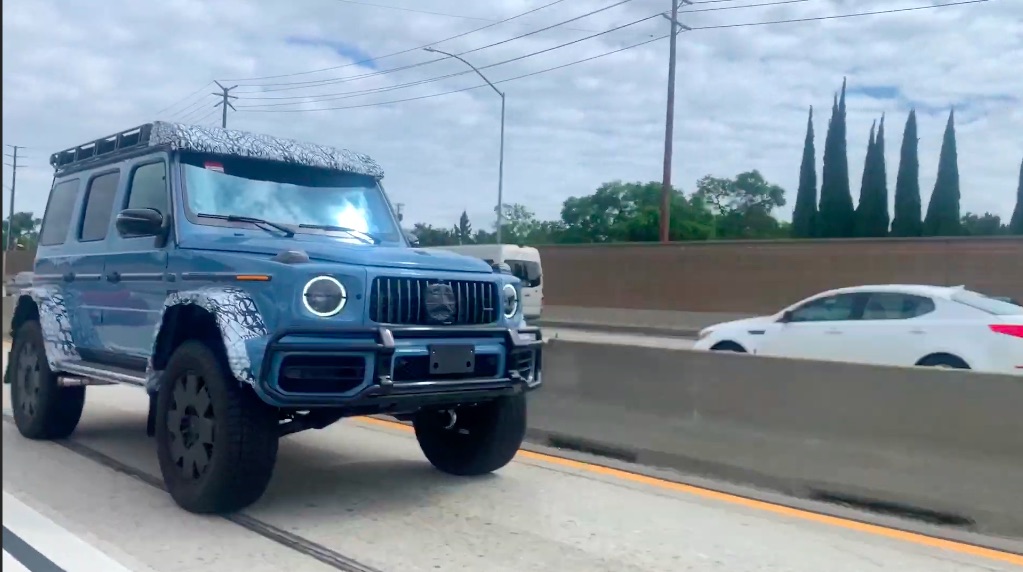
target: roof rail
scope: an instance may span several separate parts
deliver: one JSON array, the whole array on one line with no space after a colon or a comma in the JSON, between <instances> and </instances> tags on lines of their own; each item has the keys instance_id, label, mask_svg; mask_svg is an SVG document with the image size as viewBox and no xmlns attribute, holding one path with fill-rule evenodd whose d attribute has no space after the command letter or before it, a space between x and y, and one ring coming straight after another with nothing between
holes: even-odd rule
<instances>
[{"instance_id":1,"label":"roof rail","mask_svg":"<svg viewBox=\"0 0 1023 572\"><path fill-rule=\"evenodd\" d=\"M113 135L99 139L52 154L50 158L50 164L56 170L77 164L98 160L122 151L148 146L153 125L151 123L129 129Z\"/></svg>"}]
</instances>

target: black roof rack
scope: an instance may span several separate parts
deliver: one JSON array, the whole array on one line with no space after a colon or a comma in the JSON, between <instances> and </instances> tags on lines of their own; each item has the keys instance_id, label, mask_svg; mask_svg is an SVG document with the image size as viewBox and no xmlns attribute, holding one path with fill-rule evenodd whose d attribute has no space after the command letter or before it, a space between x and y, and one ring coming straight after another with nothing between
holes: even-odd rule
<instances>
[{"instance_id":1,"label":"black roof rack","mask_svg":"<svg viewBox=\"0 0 1023 572\"><path fill-rule=\"evenodd\" d=\"M148 146L153 126L151 123L129 129L113 135L99 139L52 154L50 158L50 165L57 170L82 163L90 162L115 156L121 152Z\"/></svg>"}]
</instances>

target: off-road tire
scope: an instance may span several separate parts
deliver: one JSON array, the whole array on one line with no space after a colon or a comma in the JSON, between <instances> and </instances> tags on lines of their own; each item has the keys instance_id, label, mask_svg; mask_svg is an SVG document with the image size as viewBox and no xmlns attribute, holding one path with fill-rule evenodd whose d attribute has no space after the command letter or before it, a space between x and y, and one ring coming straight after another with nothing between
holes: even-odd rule
<instances>
[{"instance_id":1,"label":"off-road tire","mask_svg":"<svg viewBox=\"0 0 1023 572\"><path fill-rule=\"evenodd\" d=\"M279 432L277 411L260 401L252 389L243 385L231 374L223 356L201 341L185 341L174 351L162 376L157 398L156 431L158 459L166 488L176 503L189 512L204 514L222 514L238 511L257 501L264 493L271 479L277 455ZM191 470L184 469L186 461Z\"/></svg>"},{"instance_id":2,"label":"off-road tire","mask_svg":"<svg viewBox=\"0 0 1023 572\"><path fill-rule=\"evenodd\" d=\"M460 476L475 476L490 473L503 467L511 461L520 447L525 435L527 424L527 410L525 394L519 394L472 406L456 408L456 420L453 427L447 428L451 418L445 411L420 411L413 420L416 437L425 456L439 471Z\"/></svg>"},{"instance_id":3,"label":"off-road tire","mask_svg":"<svg viewBox=\"0 0 1023 572\"><path fill-rule=\"evenodd\" d=\"M58 376L50 368L47 360L41 327L38 321L32 320L26 322L18 329L10 356L11 362L9 370L10 377L12 408L16 426L23 437L35 440L47 440L67 438L74 432L82 416L85 399L85 386L61 387L58 383Z\"/></svg>"}]
</instances>

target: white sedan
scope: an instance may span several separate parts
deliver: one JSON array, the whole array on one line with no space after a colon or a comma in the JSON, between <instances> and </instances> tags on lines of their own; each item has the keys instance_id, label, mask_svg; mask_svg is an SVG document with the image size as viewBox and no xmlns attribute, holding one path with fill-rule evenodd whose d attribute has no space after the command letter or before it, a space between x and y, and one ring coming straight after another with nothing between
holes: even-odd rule
<instances>
[{"instance_id":1,"label":"white sedan","mask_svg":"<svg viewBox=\"0 0 1023 572\"><path fill-rule=\"evenodd\" d=\"M702 330L693 349L750 353L760 355L901 366L927 366L966 369L1023 375L1023 307L958 287L911 285L879 285L853 287L827 291L798 302L774 315L745 319L714 325Z\"/></svg>"}]
</instances>

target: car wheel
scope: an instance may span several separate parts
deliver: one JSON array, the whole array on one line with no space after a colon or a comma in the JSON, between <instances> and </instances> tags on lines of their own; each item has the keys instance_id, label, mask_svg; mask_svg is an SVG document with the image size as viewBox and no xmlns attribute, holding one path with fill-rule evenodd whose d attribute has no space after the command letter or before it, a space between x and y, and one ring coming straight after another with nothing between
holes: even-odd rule
<instances>
[{"instance_id":1,"label":"car wheel","mask_svg":"<svg viewBox=\"0 0 1023 572\"><path fill-rule=\"evenodd\" d=\"M527 416L525 394L519 394L468 407L460 407L450 411L421 411L412 419L416 437L425 456L439 471L460 476L474 476L490 473L503 467L511 461L519 449L525 436Z\"/></svg>"},{"instance_id":2,"label":"car wheel","mask_svg":"<svg viewBox=\"0 0 1023 572\"><path fill-rule=\"evenodd\" d=\"M269 484L277 456L279 431L277 411L259 400L253 391L239 383L229 372L222 357L200 341L186 341L173 353L163 374L157 396L156 431L159 465L168 491L178 505L192 513L229 513L243 509L259 499Z\"/></svg>"},{"instance_id":3,"label":"car wheel","mask_svg":"<svg viewBox=\"0 0 1023 572\"><path fill-rule=\"evenodd\" d=\"M711 351L722 351L738 353L747 353L745 349L737 343L728 341L720 342L714 345L711 349Z\"/></svg>"},{"instance_id":4,"label":"car wheel","mask_svg":"<svg viewBox=\"0 0 1023 572\"><path fill-rule=\"evenodd\" d=\"M951 355L935 355L922 359L917 365L924 367L931 367L949 369L970 369L969 365L962 359Z\"/></svg>"},{"instance_id":5,"label":"car wheel","mask_svg":"<svg viewBox=\"0 0 1023 572\"><path fill-rule=\"evenodd\" d=\"M61 439L70 436L76 428L83 412L86 386L60 387L57 375L50 369L45 352L41 327L38 321L30 321L23 324L17 332L11 354L10 376L12 408L16 426L23 437L36 440Z\"/></svg>"}]
</instances>

